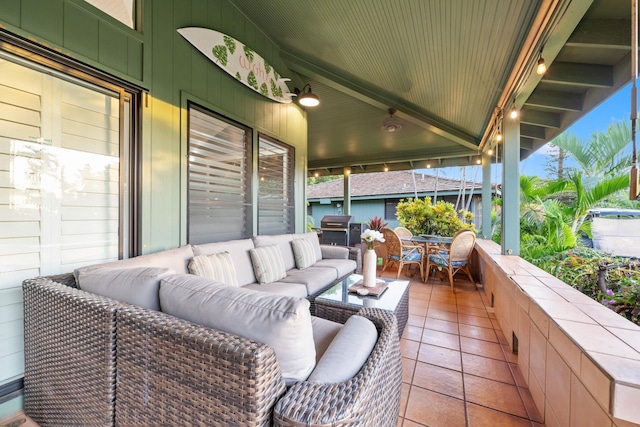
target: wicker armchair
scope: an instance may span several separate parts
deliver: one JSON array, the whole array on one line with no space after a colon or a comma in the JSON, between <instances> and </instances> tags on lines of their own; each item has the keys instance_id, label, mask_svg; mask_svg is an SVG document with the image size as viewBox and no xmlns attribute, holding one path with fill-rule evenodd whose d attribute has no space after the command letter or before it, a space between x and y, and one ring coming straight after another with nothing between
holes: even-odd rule
<instances>
[{"instance_id":1,"label":"wicker armchair","mask_svg":"<svg viewBox=\"0 0 640 427\"><path fill-rule=\"evenodd\" d=\"M470 270L470 258L475 245L476 237L475 233L470 230L461 230L455 234L451 244L449 248L443 248L428 254L426 270L428 279L432 266L447 271L451 289L454 293L454 285L453 276L460 271L464 271L472 283L477 287Z\"/></svg>"},{"instance_id":2,"label":"wicker armchair","mask_svg":"<svg viewBox=\"0 0 640 427\"><path fill-rule=\"evenodd\" d=\"M398 266L397 278L399 278L400 272L402 268L413 264L418 265L422 279L424 280L423 262L424 260L424 248L420 245L407 244L403 242L395 231L389 228L383 228L383 234L387 251L387 258L382 271L384 272L389 266L394 265Z\"/></svg>"}]
</instances>

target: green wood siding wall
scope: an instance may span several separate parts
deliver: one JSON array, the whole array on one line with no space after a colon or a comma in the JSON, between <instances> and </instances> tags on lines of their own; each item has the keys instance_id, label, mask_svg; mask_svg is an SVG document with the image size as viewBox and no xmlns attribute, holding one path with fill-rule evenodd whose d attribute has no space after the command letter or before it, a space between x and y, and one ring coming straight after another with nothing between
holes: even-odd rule
<instances>
[{"instance_id":1,"label":"green wood siding wall","mask_svg":"<svg viewBox=\"0 0 640 427\"><path fill-rule=\"evenodd\" d=\"M307 147L307 126L305 112L294 104L280 104L267 99L245 87L208 60L176 32L179 27L200 26L224 32L251 47L269 62L283 77L293 77L279 56L279 49L230 2L225 0L144 0L141 32L130 29L80 0L0 0L0 28L54 49L66 55L140 86L149 92L142 98L142 192L141 219L143 252L147 253L186 244L185 181L186 159L183 152L186 136L185 100L191 100L254 129L254 141L260 131L295 147L295 165L296 231L303 231L305 226L305 186ZM0 282L0 383L23 375L22 334L22 295L19 287L4 288ZM254 188L254 210L257 206L257 192Z\"/></svg>"}]
</instances>

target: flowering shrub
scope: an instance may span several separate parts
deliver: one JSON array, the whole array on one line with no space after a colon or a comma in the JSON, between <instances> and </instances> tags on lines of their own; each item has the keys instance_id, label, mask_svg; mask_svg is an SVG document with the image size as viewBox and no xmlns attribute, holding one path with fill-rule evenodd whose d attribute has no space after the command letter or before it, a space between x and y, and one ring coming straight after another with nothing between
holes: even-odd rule
<instances>
[{"instance_id":1,"label":"flowering shrub","mask_svg":"<svg viewBox=\"0 0 640 427\"><path fill-rule=\"evenodd\" d=\"M396 215L402 225L411 231L414 235L423 234L432 234L444 236L452 236L458 231L462 229L470 229L475 232L478 232L472 222L474 215L470 212L463 209L456 212L452 203L439 200L435 205L431 203L431 197L426 197L423 199L415 198L410 198L406 200L401 200L396 209Z\"/></svg>"},{"instance_id":2,"label":"flowering shrub","mask_svg":"<svg viewBox=\"0 0 640 427\"><path fill-rule=\"evenodd\" d=\"M376 230L368 229L363 233L361 235L361 240L367 244L367 249L374 249L378 245L385 242L385 240L382 233Z\"/></svg>"}]
</instances>

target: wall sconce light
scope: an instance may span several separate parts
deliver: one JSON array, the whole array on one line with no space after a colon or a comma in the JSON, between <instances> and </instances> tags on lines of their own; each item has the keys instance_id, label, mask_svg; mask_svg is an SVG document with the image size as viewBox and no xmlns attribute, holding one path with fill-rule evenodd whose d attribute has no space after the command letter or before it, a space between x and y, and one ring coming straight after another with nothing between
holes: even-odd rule
<instances>
[{"instance_id":1,"label":"wall sconce light","mask_svg":"<svg viewBox=\"0 0 640 427\"><path fill-rule=\"evenodd\" d=\"M318 106L320 102L318 97L313 93L309 84L305 84L301 90L297 88L294 89L294 92L297 97L299 104L306 107L313 107ZM308 91L304 91L308 88Z\"/></svg>"},{"instance_id":2,"label":"wall sconce light","mask_svg":"<svg viewBox=\"0 0 640 427\"><path fill-rule=\"evenodd\" d=\"M487 152L487 153L490 157L493 153L493 150L490 148Z\"/></svg>"},{"instance_id":3,"label":"wall sconce light","mask_svg":"<svg viewBox=\"0 0 640 427\"><path fill-rule=\"evenodd\" d=\"M479 158L476 160L476 164L479 165L482 163L481 158Z\"/></svg>"}]
</instances>

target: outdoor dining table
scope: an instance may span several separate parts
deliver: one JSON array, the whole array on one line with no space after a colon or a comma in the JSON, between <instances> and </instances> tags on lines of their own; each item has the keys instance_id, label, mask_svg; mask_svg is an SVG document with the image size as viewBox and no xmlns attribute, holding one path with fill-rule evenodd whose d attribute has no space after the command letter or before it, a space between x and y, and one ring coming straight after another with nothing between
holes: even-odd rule
<instances>
[{"instance_id":1,"label":"outdoor dining table","mask_svg":"<svg viewBox=\"0 0 640 427\"><path fill-rule=\"evenodd\" d=\"M405 239L415 244L422 244L424 247L424 256L425 258L430 256L430 254L436 253L441 250L446 248L450 243L451 245L453 239L452 237L448 237L436 235L430 235L422 234L417 236L413 236L409 239ZM428 277L428 271L425 271L425 277ZM426 262L424 267L426 270Z\"/></svg>"}]
</instances>

